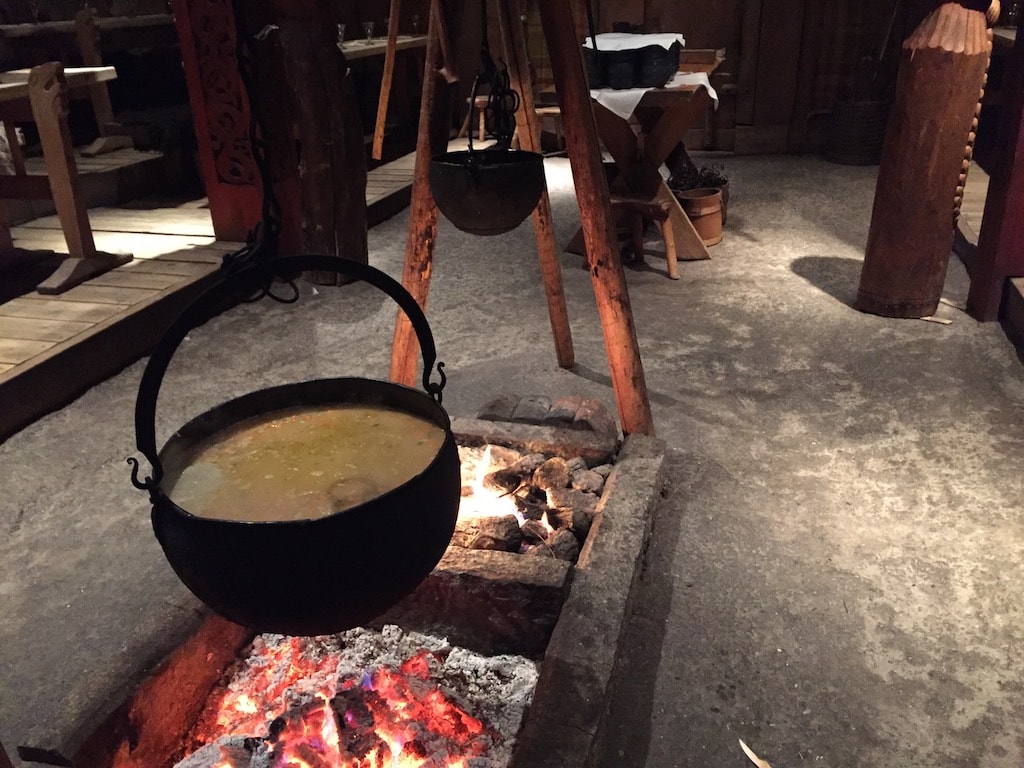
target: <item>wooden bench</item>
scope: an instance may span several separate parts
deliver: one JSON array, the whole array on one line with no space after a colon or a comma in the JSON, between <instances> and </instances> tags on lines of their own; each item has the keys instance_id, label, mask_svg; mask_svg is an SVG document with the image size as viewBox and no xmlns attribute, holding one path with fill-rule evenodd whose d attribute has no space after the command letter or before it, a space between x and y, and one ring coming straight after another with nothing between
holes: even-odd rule
<instances>
[{"instance_id":1,"label":"wooden bench","mask_svg":"<svg viewBox=\"0 0 1024 768\"><path fill-rule=\"evenodd\" d=\"M132 260L131 254L113 254L97 251L88 219L87 210L80 193L71 137L67 122L69 98L74 91L83 92L117 77L113 67L87 67L66 69L56 61L30 68L0 73L0 119L4 123L15 172L0 174L0 199L53 199L70 255L50 277L38 286L39 293L60 293L88 279ZM27 173L14 128L15 122L34 122L39 132L47 176L33 175ZM0 202L0 264L16 252L6 214Z\"/></svg>"}]
</instances>

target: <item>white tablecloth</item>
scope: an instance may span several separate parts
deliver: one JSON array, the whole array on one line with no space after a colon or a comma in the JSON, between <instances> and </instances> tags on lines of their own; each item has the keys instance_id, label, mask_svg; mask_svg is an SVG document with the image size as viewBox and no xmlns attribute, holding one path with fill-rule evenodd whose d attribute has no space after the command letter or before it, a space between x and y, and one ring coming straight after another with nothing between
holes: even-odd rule
<instances>
[{"instance_id":1,"label":"white tablecloth","mask_svg":"<svg viewBox=\"0 0 1024 768\"><path fill-rule=\"evenodd\" d=\"M590 90L591 98L621 118L628 120L645 94L653 88L614 89L603 88ZM677 72L663 88L670 88L688 85L703 86L708 92L717 110L719 101L716 92L710 83L707 73L689 73ZM598 35L599 51L602 47L601 42L602 35Z\"/></svg>"},{"instance_id":2,"label":"white tablecloth","mask_svg":"<svg viewBox=\"0 0 1024 768\"><path fill-rule=\"evenodd\" d=\"M596 36L598 51L606 51L631 50L656 45L663 47L667 50L676 42L685 47L685 40L681 34L674 33L641 34L633 33L601 33ZM593 48L593 38L588 36L583 43L583 47Z\"/></svg>"}]
</instances>

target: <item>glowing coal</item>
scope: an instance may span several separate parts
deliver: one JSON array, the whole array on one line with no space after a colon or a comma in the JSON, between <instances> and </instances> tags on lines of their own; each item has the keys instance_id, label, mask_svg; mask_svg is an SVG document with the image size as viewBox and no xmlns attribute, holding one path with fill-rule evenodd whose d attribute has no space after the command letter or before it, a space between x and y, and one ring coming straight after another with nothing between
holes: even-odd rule
<instances>
[{"instance_id":1,"label":"glowing coal","mask_svg":"<svg viewBox=\"0 0 1024 768\"><path fill-rule=\"evenodd\" d=\"M303 638L263 635L257 638L225 688L211 696L192 736L194 752L175 768L497 768L507 765L514 740L536 684L536 664L519 656L483 656L449 645L443 640L390 626L380 633L360 628L329 637Z\"/></svg>"}]
</instances>

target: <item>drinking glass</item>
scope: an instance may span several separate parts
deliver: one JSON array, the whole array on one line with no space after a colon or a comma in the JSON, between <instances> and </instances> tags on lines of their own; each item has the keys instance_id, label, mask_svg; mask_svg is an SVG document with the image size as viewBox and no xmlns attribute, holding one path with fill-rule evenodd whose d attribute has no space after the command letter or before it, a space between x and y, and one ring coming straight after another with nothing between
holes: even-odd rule
<instances>
[{"instance_id":1,"label":"drinking glass","mask_svg":"<svg viewBox=\"0 0 1024 768\"><path fill-rule=\"evenodd\" d=\"M370 21L367 21L362 24L364 29L366 33L366 44L368 45L372 44L372 37L374 26L374 22Z\"/></svg>"},{"instance_id":2,"label":"drinking glass","mask_svg":"<svg viewBox=\"0 0 1024 768\"><path fill-rule=\"evenodd\" d=\"M412 30L413 34L418 34L418 29L419 25L420 17L418 13L414 13L411 18L412 24Z\"/></svg>"},{"instance_id":3,"label":"drinking glass","mask_svg":"<svg viewBox=\"0 0 1024 768\"><path fill-rule=\"evenodd\" d=\"M339 44L343 43L345 35L346 25L340 22L337 26L337 40Z\"/></svg>"}]
</instances>

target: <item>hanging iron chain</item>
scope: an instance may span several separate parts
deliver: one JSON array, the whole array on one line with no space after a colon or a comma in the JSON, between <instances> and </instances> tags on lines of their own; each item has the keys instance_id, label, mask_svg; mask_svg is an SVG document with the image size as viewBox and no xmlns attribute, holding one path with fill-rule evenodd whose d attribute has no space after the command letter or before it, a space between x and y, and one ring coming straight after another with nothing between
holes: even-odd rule
<instances>
[{"instance_id":1,"label":"hanging iron chain","mask_svg":"<svg viewBox=\"0 0 1024 768\"><path fill-rule=\"evenodd\" d=\"M281 207L276 195L267 155L267 137L269 133L257 91L255 61L258 57L255 48L265 43L279 27L268 25L250 38L240 32L237 36L236 55L239 76L249 104L249 128L250 152L259 175L262 190L261 219L250 233L246 245L234 252L226 254L222 260L221 268L226 280L235 280L242 274L246 279L238 280L244 294L237 297L242 302L251 303L266 297L281 303L294 303L299 297L298 287L292 279L285 279L285 284L290 287L290 295L281 295L274 292L275 276L258 269L260 265L278 255L278 247L281 230ZM237 30L245 30L244 17L240 2L232 2Z\"/></svg>"}]
</instances>

